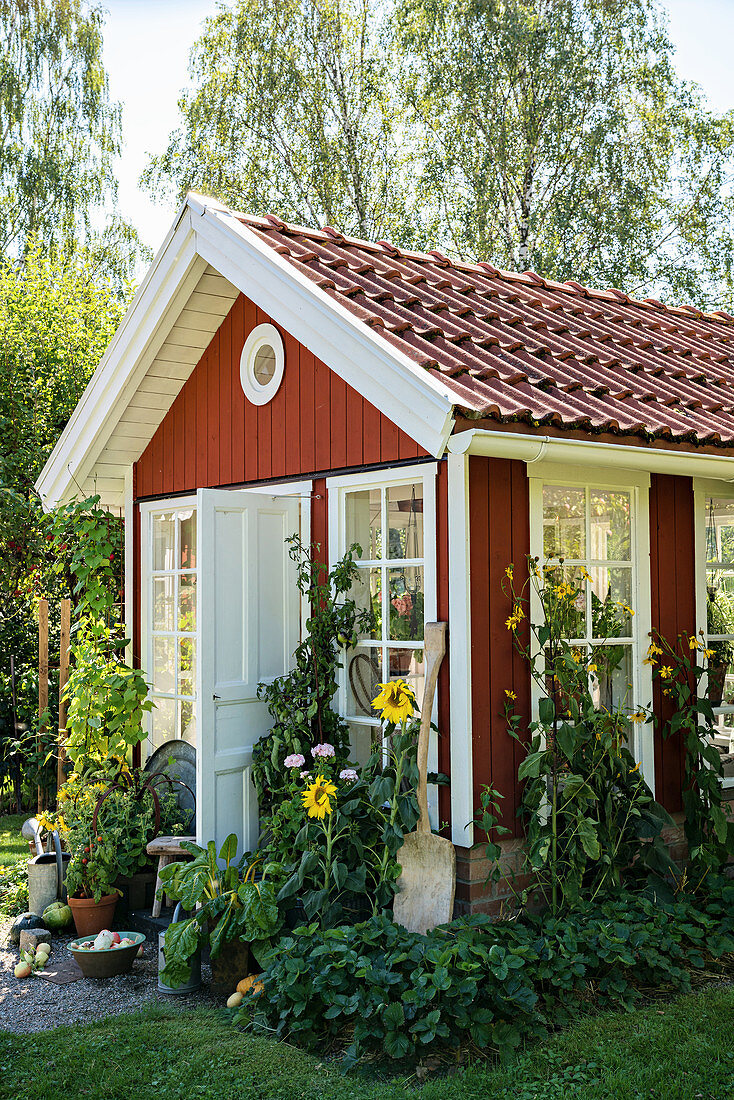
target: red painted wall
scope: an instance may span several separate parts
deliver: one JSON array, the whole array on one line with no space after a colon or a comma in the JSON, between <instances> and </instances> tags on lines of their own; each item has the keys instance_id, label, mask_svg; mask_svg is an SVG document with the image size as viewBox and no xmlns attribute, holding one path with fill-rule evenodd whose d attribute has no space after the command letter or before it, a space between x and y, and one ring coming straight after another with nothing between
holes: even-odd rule
<instances>
[{"instance_id":1,"label":"red painted wall","mask_svg":"<svg viewBox=\"0 0 734 1100\"><path fill-rule=\"evenodd\" d=\"M651 554L652 628L674 645L679 634L696 634L695 595L695 541L693 485L692 478L652 474L650 489L650 534ZM658 728L655 733L656 798L671 812L680 811L684 763L683 745L679 733L664 741ZM673 709L670 701L661 695L660 680L655 680L653 701L655 713L664 721L669 720Z\"/></svg>"},{"instance_id":2,"label":"red painted wall","mask_svg":"<svg viewBox=\"0 0 734 1100\"><path fill-rule=\"evenodd\" d=\"M522 757L522 749L508 733L505 718L506 690L513 690L517 696L515 706L519 714L527 715L530 711L530 680L527 668L513 645L512 636L505 623L510 611L510 601L503 591L506 567L513 562L516 587L520 590L527 575L527 556L530 552L528 479L525 464L521 462L472 456L469 460L471 609L472 720L473 732L473 778L475 806L479 805L482 787L491 783L504 797L501 803L502 823L517 835L521 830L516 814L520 799L517 771Z\"/></svg>"},{"instance_id":3,"label":"red painted wall","mask_svg":"<svg viewBox=\"0 0 734 1100\"><path fill-rule=\"evenodd\" d=\"M426 455L417 444L281 328L285 349L285 369L282 385L271 403L257 407L245 399L239 380L239 358L245 338L256 325L273 320L241 295L220 327L137 464L137 493L139 498L193 490L197 488L236 485L276 478L305 476L353 467L412 459Z\"/></svg>"}]
</instances>

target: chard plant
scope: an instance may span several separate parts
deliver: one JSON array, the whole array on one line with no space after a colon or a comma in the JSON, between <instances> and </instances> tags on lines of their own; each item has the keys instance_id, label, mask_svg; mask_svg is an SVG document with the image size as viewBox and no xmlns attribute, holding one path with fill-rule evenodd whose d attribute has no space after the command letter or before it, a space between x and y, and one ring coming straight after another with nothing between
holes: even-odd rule
<instances>
[{"instance_id":1,"label":"chard plant","mask_svg":"<svg viewBox=\"0 0 734 1100\"><path fill-rule=\"evenodd\" d=\"M672 819L655 800L629 748L633 726L647 720L647 712L630 704L625 694L615 705L603 705L600 679L614 671L615 610L611 599L597 600L596 643L586 648L568 640L580 632L575 624L586 606L586 586L591 579L584 570L564 570L563 560L539 566L539 559L530 557L528 578L518 592L512 564L507 568L504 589L512 604L507 624L517 648L526 661L539 693L537 719L516 714L514 693L508 690L506 710L509 731L527 750L517 775L525 781L521 806L527 833L527 859L537 887L555 913L620 888L632 868L657 880L675 870L660 832ZM540 622L533 622L529 611L532 591L541 610ZM633 610L620 603L619 612L628 616Z\"/></svg>"}]
</instances>

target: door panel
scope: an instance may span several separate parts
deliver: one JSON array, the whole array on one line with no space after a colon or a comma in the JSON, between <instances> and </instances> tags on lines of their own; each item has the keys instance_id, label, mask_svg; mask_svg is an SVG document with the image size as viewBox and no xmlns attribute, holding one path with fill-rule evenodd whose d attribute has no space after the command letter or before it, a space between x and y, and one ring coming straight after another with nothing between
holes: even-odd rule
<instances>
[{"instance_id":1,"label":"door panel","mask_svg":"<svg viewBox=\"0 0 734 1100\"><path fill-rule=\"evenodd\" d=\"M200 528L198 666L197 692L201 717L197 757L197 838L201 844L215 838L218 847L231 831L238 835L241 850L254 848L258 832L256 800L250 774L253 744L270 728L266 706L257 699L257 683L280 676L291 668L293 652L300 637L300 600L294 563L289 558L284 539L299 530L299 499L233 491L203 489L197 495Z\"/></svg>"}]
</instances>

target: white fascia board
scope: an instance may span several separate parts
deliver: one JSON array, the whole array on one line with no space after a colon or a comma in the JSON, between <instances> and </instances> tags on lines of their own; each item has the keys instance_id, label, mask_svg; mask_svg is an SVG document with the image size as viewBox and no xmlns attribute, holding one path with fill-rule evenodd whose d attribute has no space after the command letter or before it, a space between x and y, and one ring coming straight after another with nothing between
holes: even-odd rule
<instances>
[{"instance_id":1,"label":"white fascia board","mask_svg":"<svg viewBox=\"0 0 734 1100\"><path fill-rule=\"evenodd\" d=\"M189 213L184 209L177 218L111 341L109 346L37 480L36 487L45 505L50 507L76 494L91 469L157 353L206 265L196 252L196 243Z\"/></svg>"},{"instance_id":2,"label":"white fascia board","mask_svg":"<svg viewBox=\"0 0 734 1100\"><path fill-rule=\"evenodd\" d=\"M567 439L541 435L531 435L482 429L472 429L453 435L448 443L448 452L455 454L465 454L521 460L530 465L543 461L563 463L585 467L591 466L687 476L703 477L726 481L734 481L734 457L720 456L689 451L680 451L596 442L591 440Z\"/></svg>"},{"instance_id":3,"label":"white fascia board","mask_svg":"<svg viewBox=\"0 0 734 1100\"><path fill-rule=\"evenodd\" d=\"M198 253L288 332L434 457L442 456L453 425L454 396L446 386L393 347L269 246L225 208L191 198ZM202 208L197 215L197 200Z\"/></svg>"}]
</instances>

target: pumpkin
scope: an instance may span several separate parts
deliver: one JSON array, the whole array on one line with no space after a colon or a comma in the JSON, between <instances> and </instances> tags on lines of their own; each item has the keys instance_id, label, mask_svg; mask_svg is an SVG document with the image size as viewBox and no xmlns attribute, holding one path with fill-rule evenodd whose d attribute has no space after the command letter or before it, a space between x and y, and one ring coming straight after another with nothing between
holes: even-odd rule
<instances>
[{"instance_id":1,"label":"pumpkin","mask_svg":"<svg viewBox=\"0 0 734 1100\"><path fill-rule=\"evenodd\" d=\"M249 993L256 995L263 991L263 984L259 979L259 975L249 975L241 980L236 987L238 993L245 995Z\"/></svg>"}]
</instances>

